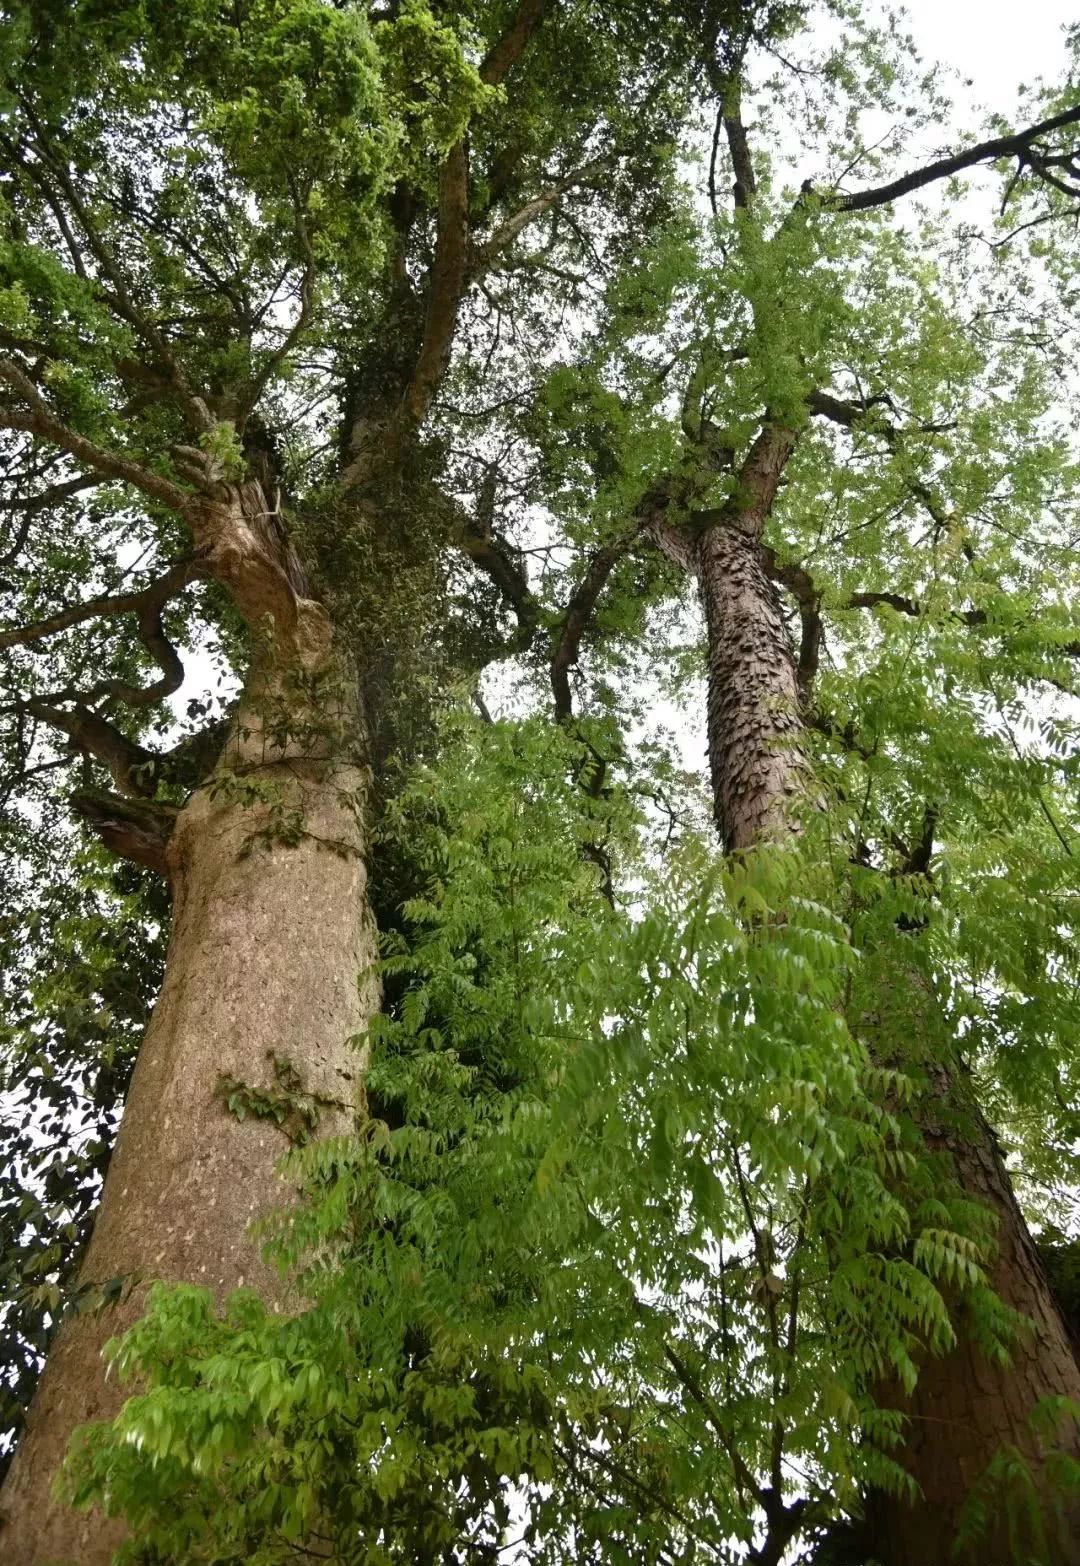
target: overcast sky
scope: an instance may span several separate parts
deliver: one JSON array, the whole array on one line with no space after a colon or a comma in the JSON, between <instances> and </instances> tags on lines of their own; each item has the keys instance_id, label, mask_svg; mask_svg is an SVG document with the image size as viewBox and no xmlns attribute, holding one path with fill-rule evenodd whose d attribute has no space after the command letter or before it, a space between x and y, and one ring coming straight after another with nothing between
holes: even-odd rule
<instances>
[{"instance_id":1,"label":"overcast sky","mask_svg":"<svg viewBox=\"0 0 1080 1566\"><path fill-rule=\"evenodd\" d=\"M978 103L1006 114L1010 113L1019 84L1043 75L1049 80L1059 79L1064 58L1063 25L1080 21L1080 0L1027 0L1019 7L1004 0L909 0L906 8L918 47L927 60L939 59L975 82L971 93Z\"/></svg>"}]
</instances>

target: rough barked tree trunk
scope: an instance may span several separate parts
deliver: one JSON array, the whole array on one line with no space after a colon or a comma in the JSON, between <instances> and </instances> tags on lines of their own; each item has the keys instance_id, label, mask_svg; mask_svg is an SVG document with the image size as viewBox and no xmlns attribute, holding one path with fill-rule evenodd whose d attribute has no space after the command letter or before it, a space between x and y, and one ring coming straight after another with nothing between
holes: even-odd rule
<instances>
[{"instance_id":1,"label":"rough barked tree trunk","mask_svg":"<svg viewBox=\"0 0 1080 1566\"><path fill-rule=\"evenodd\" d=\"M993 1132L972 1104L958 1059L935 1062L935 1092L920 1127L930 1149L951 1155L952 1168L964 1193L987 1204L998 1218L997 1253L990 1277L1004 1304L1032 1319L1033 1332L1016 1344L1010 1367L999 1366L980 1352L965 1329L962 1305L956 1311L957 1348L945 1356L923 1356L918 1384L910 1399L894 1388L882 1388L883 1405L903 1408L910 1421L900 1458L921 1488L922 1502L912 1505L884 1495L871 1497L864 1544L866 1554L888 1566L918 1566L950 1560L961 1507L972 1486L1004 1445L1012 1445L1037 1462L1039 1456L1027 1421L1039 1400L1058 1395L1080 1401L1080 1371L1064 1324L1017 1204ZM796 436L768 419L743 464L734 498L720 513L700 513L704 526L691 545L687 531L654 519L649 529L664 551L696 572L708 630L708 750L718 828L729 850L749 849L758 841L798 830L798 804L811 809L810 776L803 740L798 670L763 557L760 537ZM1046 1559L1058 1566L1080 1564L1080 1512L1071 1521L1075 1537L1063 1537ZM1001 1528L983 1540L975 1558L999 1566L1012 1558ZM1080 1454L1074 1426L1073 1450Z\"/></svg>"},{"instance_id":2,"label":"rough barked tree trunk","mask_svg":"<svg viewBox=\"0 0 1080 1566\"><path fill-rule=\"evenodd\" d=\"M747 847L760 838L795 829L793 811L804 791L805 768L796 673L775 590L765 572L755 535L734 524L708 528L699 541L697 567L708 632L708 751L717 825L728 850Z\"/></svg>"},{"instance_id":3,"label":"rough barked tree trunk","mask_svg":"<svg viewBox=\"0 0 1080 1566\"><path fill-rule=\"evenodd\" d=\"M294 1309L298 1299L261 1257L249 1225L290 1199L277 1167L298 1124L326 1136L349 1131L360 1103L361 1057L350 1043L378 1004L370 974L376 939L365 892L362 779L349 738L348 694L332 677L331 631L324 609L306 597L296 561L259 521L270 514L255 485L191 521L213 567L261 638L255 672L216 771L177 815L164 851L175 902L164 984L139 1054L120 1133L80 1281L139 1280L120 1307L75 1318L60 1329L3 1492L0 1556L8 1566L41 1566L55 1561L104 1566L122 1535L116 1525L54 1504L51 1482L76 1426L115 1415L130 1390L105 1377L101 1346L137 1318L152 1279L203 1284L219 1299L238 1286L254 1287L271 1308ZM225 1104L226 1083L245 1100L249 1089L295 1104L280 1124L249 1109L241 1120Z\"/></svg>"},{"instance_id":4,"label":"rough barked tree trunk","mask_svg":"<svg viewBox=\"0 0 1080 1566\"><path fill-rule=\"evenodd\" d=\"M1014 1344L1007 1371L991 1363L973 1342L961 1300L953 1312L957 1341L948 1355L924 1360L914 1393L907 1397L899 1386L883 1389L882 1400L909 1416L902 1461L920 1487L923 1502L915 1507L890 1494L876 1491L870 1498L863 1536L867 1550L888 1566L905 1566L914 1561L955 1560L981 1566L1014 1560L1001 1484L995 1484L986 1500L999 1503L977 1545L960 1555L951 1553L964 1502L999 1448L1016 1447L1037 1475L1041 1453L1028 1422L1033 1407L1043 1398L1065 1395L1080 1403L1080 1373L1069 1336L1030 1234L1015 1199L994 1132L973 1103L957 1116L957 1101L966 1096L963 1070L941 1068L932 1073L934 1098L941 1104L941 1117L935 1122L931 1102L920 1113L920 1129L930 1149L945 1154L966 1195L985 1202L997 1218L996 1255L988 1277L1003 1302L1029 1320L1032 1328ZM1048 1541L1044 1556L1022 1526L1018 1533L1022 1559L1072 1566L1080 1559L1080 1509L1059 1521L1047 1511L1043 1521ZM1074 1432L1072 1454L1080 1448Z\"/></svg>"}]
</instances>

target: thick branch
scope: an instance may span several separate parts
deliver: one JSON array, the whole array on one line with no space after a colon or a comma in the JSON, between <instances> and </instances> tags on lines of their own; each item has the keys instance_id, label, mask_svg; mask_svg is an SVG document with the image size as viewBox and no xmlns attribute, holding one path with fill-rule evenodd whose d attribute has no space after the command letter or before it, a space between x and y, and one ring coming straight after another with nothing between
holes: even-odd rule
<instances>
[{"instance_id":1,"label":"thick branch","mask_svg":"<svg viewBox=\"0 0 1080 1566\"><path fill-rule=\"evenodd\" d=\"M880 396L858 404L844 401L822 391L813 391L806 400L812 415L825 418L849 430L864 420L874 407L891 404L887 396ZM907 479L907 488L922 504L938 529L944 529L948 524L948 515L942 503L929 487L919 479ZM870 428L881 437L890 451L897 451L904 432L884 420L877 419ZM919 427L917 433L941 432L942 426Z\"/></svg>"},{"instance_id":2,"label":"thick branch","mask_svg":"<svg viewBox=\"0 0 1080 1566\"><path fill-rule=\"evenodd\" d=\"M0 356L0 380L6 381L30 407L27 413L0 407L0 427L25 431L52 442L82 463L107 477L126 482L175 511L183 513L191 497L173 483L130 459L104 449L67 427L44 402L34 384L13 361Z\"/></svg>"},{"instance_id":3,"label":"thick branch","mask_svg":"<svg viewBox=\"0 0 1080 1566\"><path fill-rule=\"evenodd\" d=\"M811 392L807 398L807 405L812 415L825 418L845 428L850 429L869 412L869 404L854 403L838 398L827 392L817 390Z\"/></svg>"},{"instance_id":4,"label":"thick branch","mask_svg":"<svg viewBox=\"0 0 1080 1566\"><path fill-rule=\"evenodd\" d=\"M802 631L798 675L801 697L807 703L817 669L823 630L821 610L822 595L806 568L796 563L781 561L773 547L761 545L761 557L766 571L771 578L785 587L795 599L799 609ZM903 594L886 590L851 593L834 606L838 609L870 609L883 606L910 617L917 617L927 612L918 602ZM949 618L971 627L985 625L987 618L985 611L978 609L952 611Z\"/></svg>"},{"instance_id":5,"label":"thick branch","mask_svg":"<svg viewBox=\"0 0 1080 1566\"><path fill-rule=\"evenodd\" d=\"M756 183L748 141L741 115L741 105L737 86L728 86L728 99L724 107L723 122L735 175L733 195L736 208L746 210L750 205L756 192Z\"/></svg>"},{"instance_id":6,"label":"thick branch","mask_svg":"<svg viewBox=\"0 0 1080 1566\"><path fill-rule=\"evenodd\" d=\"M538 616L538 604L530 589L527 577L513 548L503 537L491 530L480 532L471 530L459 532L457 542L469 559L491 579L515 614L519 625L515 651L522 652L528 649L534 639Z\"/></svg>"},{"instance_id":7,"label":"thick branch","mask_svg":"<svg viewBox=\"0 0 1080 1566\"><path fill-rule=\"evenodd\" d=\"M125 799L114 794L83 791L71 796L71 807L113 854L144 866L163 876L168 877L167 848L179 807L149 801Z\"/></svg>"},{"instance_id":8,"label":"thick branch","mask_svg":"<svg viewBox=\"0 0 1080 1566\"><path fill-rule=\"evenodd\" d=\"M405 409L413 425L420 426L426 417L435 393L448 364L461 300L466 282L468 243L468 158L464 140L452 147L440 169L436 252L429 276L427 306L422 346L405 398Z\"/></svg>"},{"instance_id":9,"label":"thick branch","mask_svg":"<svg viewBox=\"0 0 1080 1566\"><path fill-rule=\"evenodd\" d=\"M557 721L566 722L573 716L573 705L568 672L577 662L583 638L588 628L600 596L615 566L641 530L636 526L628 535L600 548L592 555L584 576L568 602L550 664L550 674Z\"/></svg>"},{"instance_id":10,"label":"thick branch","mask_svg":"<svg viewBox=\"0 0 1080 1566\"><path fill-rule=\"evenodd\" d=\"M771 511L787 461L795 447L800 431L776 422L767 414L762 429L752 445L739 471L735 493L724 508L725 520L738 526L741 531L758 538Z\"/></svg>"},{"instance_id":11,"label":"thick branch","mask_svg":"<svg viewBox=\"0 0 1080 1566\"><path fill-rule=\"evenodd\" d=\"M449 497L445 497L454 517L452 535L455 542L476 566L487 574L516 616L519 628L513 651L524 652L531 646L537 626L539 606L532 592L522 556L493 526L498 483L497 463L487 465L474 515Z\"/></svg>"},{"instance_id":12,"label":"thick branch","mask_svg":"<svg viewBox=\"0 0 1080 1566\"><path fill-rule=\"evenodd\" d=\"M182 661L165 633L162 616L166 599L149 598L139 611L138 624L140 639L162 671L161 677L147 686L134 685L118 679L110 679L99 682L90 693L90 699L95 700L106 697L129 706L140 707L153 705L175 693L183 684L185 673Z\"/></svg>"},{"instance_id":13,"label":"thick branch","mask_svg":"<svg viewBox=\"0 0 1080 1566\"><path fill-rule=\"evenodd\" d=\"M482 62L479 71L480 78L486 85L498 85L517 62L532 36L542 22L548 0L521 0L516 14L505 34L492 47Z\"/></svg>"},{"instance_id":14,"label":"thick branch","mask_svg":"<svg viewBox=\"0 0 1080 1566\"><path fill-rule=\"evenodd\" d=\"M715 525L731 526L753 538L759 538L772 507L787 462L801 431L776 423L767 412L763 426L739 468L733 493L723 507L690 512L684 525L670 521L670 511L685 513L701 493L703 479L708 483L721 468L733 466L730 449L709 439L709 429L699 433L696 442L699 448L697 465L679 473L667 475L651 488L639 505L637 514L643 530L666 555L689 572L697 569L698 543L705 530Z\"/></svg>"},{"instance_id":15,"label":"thick branch","mask_svg":"<svg viewBox=\"0 0 1080 1566\"><path fill-rule=\"evenodd\" d=\"M910 848L905 845L900 845L906 855L900 873L909 876L928 876L933 855L934 843L938 817L937 809L930 804L925 807L919 838Z\"/></svg>"},{"instance_id":16,"label":"thick branch","mask_svg":"<svg viewBox=\"0 0 1080 1566\"><path fill-rule=\"evenodd\" d=\"M261 640L270 632L270 643L262 651L272 653L273 661L296 662L310 670L321 666L328 655L332 636L330 620L323 606L307 596L310 591L301 565L277 509L269 505L259 482L250 480L240 484L207 484L208 489L218 491L190 509L189 518L196 547L210 574L226 588L248 626Z\"/></svg>"},{"instance_id":17,"label":"thick branch","mask_svg":"<svg viewBox=\"0 0 1080 1566\"><path fill-rule=\"evenodd\" d=\"M48 700L33 698L25 703L25 709L33 716L66 734L76 748L106 765L122 794L134 798L151 797L154 791L154 778L158 757L128 738L98 714L78 704L70 711L52 705Z\"/></svg>"},{"instance_id":18,"label":"thick branch","mask_svg":"<svg viewBox=\"0 0 1080 1566\"><path fill-rule=\"evenodd\" d=\"M437 224L436 252L428 280L426 313L423 342L404 400L405 411L415 427L423 424L450 357L460 304L467 282L469 238L468 202L469 198L468 149L464 137L450 149L440 169ZM520 57L546 10L546 0L523 0L509 28L484 59L478 72L485 85L498 85Z\"/></svg>"},{"instance_id":19,"label":"thick branch","mask_svg":"<svg viewBox=\"0 0 1080 1566\"><path fill-rule=\"evenodd\" d=\"M904 595L886 591L884 592L866 592L850 594L841 607L850 608L872 608L882 605L887 605L899 613L914 617L921 613L920 606L913 600Z\"/></svg>"},{"instance_id":20,"label":"thick branch","mask_svg":"<svg viewBox=\"0 0 1080 1566\"><path fill-rule=\"evenodd\" d=\"M985 162L989 162L1012 156L1028 160L1034 141L1060 128L1080 122L1080 104L1022 131L985 141L965 150L928 164L884 185L847 195L838 194L826 196L824 203L827 208L844 212L861 211L885 205L929 184ZM1077 194L1057 181L1050 180L1071 195Z\"/></svg>"}]
</instances>

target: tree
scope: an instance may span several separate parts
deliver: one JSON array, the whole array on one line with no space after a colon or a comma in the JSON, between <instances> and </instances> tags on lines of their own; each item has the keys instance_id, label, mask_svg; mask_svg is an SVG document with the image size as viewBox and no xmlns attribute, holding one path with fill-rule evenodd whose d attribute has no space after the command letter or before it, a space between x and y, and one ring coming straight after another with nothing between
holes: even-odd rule
<instances>
[{"instance_id":1,"label":"tree","mask_svg":"<svg viewBox=\"0 0 1080 1566\"><path fill-rule=\"evenodd\" d=\"M19 544L44 550L63 598L73 575L99 573L102 593L21 615L8 645L61 647L65 631L135 615L132 640L89 689L77 646L43 688L15 660L14 744L23 772L61 760L32 735L50 724L91 760L76 807L106 845L151 869L171 868L176 909L162 998L141 1056L84 1278L129 1281L137 1268L214 1287L158 1292L120 1353L144 1385L115 1427L85 1442L73 1472L76 1495L125 1516L157 1558L291 1559L298 1544L335 1559L454 1558L499 1550L513 1480L527 1497L532 1558L724 1559L725 1538L740 1536L760 1562L857 1509L861 1485L908 1557L905 1530L976 1531L995 1486L1024 1545L1048 1556L1058 1490L1071 1477L1065 1406L1043 1408L1053 1455L1045 1473L1002 1361L1024 1341L987 1280L993 1241L967 1148L996 1185L1004 1304L1042 1323L1036 1391L1071 1396L1077 1372L1051 1298L1007 1263L1034 1255L977 1108L955 1124L958 1036L999 1097L1052 1108L1062 1062L1049 1039L1067 1036L1070 808L1052 757L1015 752L1009 704L1034 676L1063 682L1072 629L1045 589L1067 554L1045 517L1069 505L1073 474L1047 427L1046 368L976 270L860 211L1007 154L1062 206L1068 198L1070 97L1014 132L851 197L833 179L794 198L755 167L737 98L751 45L782 49L795 9L532 6L440 19L395 7L371 32L364 12L318 5L107 12L91 36L79 12L24 26L5 150L12 168L7 424L25 464ZM663 758L633 757L613 684L647 635L679 612L681 567L702 582L710 646L709 739L717 817L734 854L719 855L692 833L657 875L637 800L666 808L681 782ZM82 1317L63 1329L14 1483L17 1549L72 1550L77 1533L23 1544L48 1471L77 1419L102 1406L98 1350L139 1309ZM224 656L245 667L244 694L215 746L214 730L155 753L140 714L180 684L175 594L198 580ZM523 654L549 683L556 725L432 725L403 694ZM977 1421L969 1465L923 1468L894 1408L956 1382L957 1355L989 1350L991 1408L1012 1411L1008 1430ZM378 1004L354 983L374 952L360 854L378 816L374 885L383 927L403 923L404 943L382 966L387 1017L375 1025L361 1136L340 1083L362 1069L346 1047ZM715 221L702 225L662 149L693 107L692 85L717 109L709 182ZM894 68L887 39L874 36L821 70L824 106L889 100ZM305 1196L281 1221L278 1250L304 1266L290 1294L243 1232L281 1189L272 1176L285 1133ZM123 592L115 552L124 530L151 540L169 566L145 586ZM494 585L518 621L455 597L445 562L459 549ZM547 503L556 536L512 540L505 520L516 491ZM96 490L96 537L58 549L45 529ZM154 1057L182 1049L188 1099L166 1122ZM393 802L393 753L443 747L440 768L420 771ZM943 1504L913 1506L908 1469L945 1478ZM793 660L770 576L791 594L803 631ZM734 212L716 197L722 134L735 176ZM304 403L339 399L325 449ZM954 323L994 321L1005 339L960 340ZM842 662L814 685L825 624ZM573 291L564 331L552 337L553 288ZM593 696L582 713L572 672L587 655ZM986 907L1003 865L1023 893ZM67 456L43 489L35 450ZM1000 542L1017 510L1031 529L1020 546ZM999 727L982 720L974 693L990 692ZM644 913L629 917L627 888L644 889ZM212 1301L254 1280L217 1318Z\"/></svg>"},{"instance_id":2,"label":"tree","mask_svg":"<svg viewBox=\"0 0 1080 1566\"><path fill-rule=\"evenodd\" d=\"M649 524L656 540L697 576L708 637L708 748L717 824L730 851L799 830L799 815L816 807L804 728L814 703L814 681L823 635L823 590L792 553L791 539L781 530L780 557L761 542L775 511L782 530L790 498L780 496L782 479L815 417L888 452L912 453L920 435L960 431L970 454L974 433L956 396L938 402L929 373L920 378L914 428L904 428L909 389L897 387L876 342L860 364L841 321L829 328L827 299L812 302L809 330L802 324L811 282L793 310L784 307L800 275L834 259L810 214L818 203L806 188L799 202L771 238L758 221L756 172L741 111L741 51L731 52L716 83L735 182L735 237L767 280L770 291L747 290L751 321L741 354L755 380L760 423L749 444L726 448L734 479L723 505L690 513L691 536L661 515ZM1061 1449L1077 1457L1080 1376L1070 1335L1012 1191L1001 1149L968 1084L938 974L891 952L869 990L855 988L850 1023L882 1068L896 1064L903 1032L914 1018L918 1046L907 1055L925 1074L913 1115L923 1142L964 1197L992 1211L996 1226L980 1252L1000 1302L1032 1326L1012 1338L1005 1354L990 1356L963 1318L952 1350L927 1357L924 1345L916 1375L902 1364L889 1367L880 1394L902 1407L910 1422L901 1459L918 1486L918 1502L877 1489L870 1498L863 1548L890 1563L945 1556L958 1536L973 1482L990 1473L1003 1446L1040 1467L1049 1434L1039 1409L1066 1410ZM950 530L972 580L956 582L968 594L987 578L985 551L976 544L978 526L994 527L994 497L985 471L965 485L926 483L915 459L903 480L930 523L930 557ZM940 782L924 801L922 826L896 831L888 811L871 814L872 787L866 788L853 855L874 872L929 879L953 799ZM1011 156L1075 199L1050 171L1058 161L1043 140L1062 130L1072 136L1080 111L1071 107L1019 136L999 138L898 180L819 204L843 213L874 210L981 157ZM711 457L703 398L723 399L724 383L709 364L713 342L703 352L686 434ZM848 606L923 613L889 580L847 597ZM801 647L795 657L771 578L788 588L801 610ZM1016 1546L1015 1521L1004 1516L979 1541L997 1556ZM1074 1559L1080 1511L1068 1506L1068 1539L1040 1539L1037 1548ZM846 738L872 770L881 731L868 738L849 725ZM980 631L989 621L984 610L950 611ZM740 351L730 331L716 346L727 364ZM1005 359L997 374L1030 375L1030 363ZM1046 502L1054 480L1046 470L1043 490L1021 500ZM856 396L841 399L830 389L841 375ZM812 465L811 496L823 489L820 464ZM794 507L810 499L795 479ZM1006 503L1015 515L1019 498L1010 484ZM853 457L842 449L828 458L846 465ZM1057 1461L1057 1430L1052 1416L1048 1429ZM1042 1503L1049 1478L1034 1480ZM1071 168L1075 153L1067 149L1059 161ZM974 363L968 395L977 398ZM1009 559L994 576L1011 576Z\"/></svg>"}]
</instances>

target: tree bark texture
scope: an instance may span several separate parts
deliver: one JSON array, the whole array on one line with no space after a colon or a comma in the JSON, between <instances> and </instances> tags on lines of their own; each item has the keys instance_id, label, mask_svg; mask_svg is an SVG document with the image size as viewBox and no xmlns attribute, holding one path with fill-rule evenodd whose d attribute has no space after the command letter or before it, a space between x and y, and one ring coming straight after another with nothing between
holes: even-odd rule
<instances>
[{"instance_id":1,"label":"tree bark texture","mask_svg":"<svg viewBox=\"0 0 1080 1566\"><path fill-rule=\"evenodd\" d=\"M871 1497L865 1541L866 1554L888 1566L914 1566L949 1561L963 1500L997 1452L1006 1444L1038 1459L1028 1422L1032 1409L1044 1396L1066 1396L1080 1401L1080 1373L1068 1334L1017 1204L994 1134L975 1109L957 1107L951 1062L936 1067L936 1094L940 1105L920 1127L928 1146L947 1153L964 1193L990 1207L998 1219L998 1247L990 1281L1006 1304L1032 1320L1033 1330L1016 1345L1010 1367L997 1366L974 1345L958 1306L955 1321L958 1343L949 1355L924 1357L915 1394L908 1399L896 1388L882 1388L882 1406L902 1407L911 1419L900 1458L921 1487L922 1500L915 1505L886 1496ZM708 747L718 826L730 851L797 829L796 808L808 802L809 770L803 744L795 659L760 552L761 515L738 518L729 515L713 522L698 540L696 566L709 636ZM1005 1566L1011 1558L1009 1541L999 1526L976 1554L985 1566ZM1047 1556L1048 1566L1076 1566L1080 1561L1080 1516L1075 1517L1073 1540L1063 1539ZM963 1137L951 1127L959 1119L967 1129ZM1074 1424L1071 1450L1080 1457Z\"/></svg>"},{"instance_id":2,"label":"tree bark texture","mask_svg":"<svg viewBox=\"0 0 1080 1566\"><path fill-rule=\"evenodd\" d=\"M81 1278L98 1283L132 1274L207 1285L219 1298L240 1285L255 1287L272 1309L296 1303L247 1233L250 1222L287 1200L287 1189L274 1168L290 1144L275 1120L230 1114L219 1089L224 1079L280 1093L275 1063L289 1063L301 1080L300 1094L318 1116L319 1135L349 1131L359 1102L360 1057L347 1041L363 1027L373 1002L357 980L375 956L354 810L340 795L355 776L302 777L296 763L276 765L304 795L306 837L295 845L250 843L265 821L266 806L252 807L200 791L179 817L169 848L176 905L164 983L140 1055ZM115 1415L127 1394L114 1378L103 1377L102 1344L137 1317L146 1292L139 1286L122 1307L75 1319L62 1329L53 1347L3 1495L2 1557L11 1566L41 1566L55 1559L91 1566L106 1562L120 1534L96 1515L79 1516L49 1502L50 1484L75 1426ZM344 853L318 840L353 846Z\"/></svg>"},{"instance_id":3,"label":"tree bark texture","mask_svg":"<svg viewBox=\"0 0 1080 1566\"><path fill-rule=\"evenodd\" d=\"M329 622L320 606L305 598L237 509L219 521L210 539L236 597L270 635L217 771L179 813L166 848L175 909L164 982L141 1050L80 1281L99 1285L119 1277L135 1284L122 1305L71 1319L57 1335L0 1501L0 1557L7 1566L40 1566L57 1561L104 1566L123 1534L98 1514L77 1514L51 1500L52 1481L76 1426L113 1417L130 1391L104 1375L101 1347L139 1316L152 1279L205 1284L219 1299L238 1286L255 1287L271 1309L289 1310L299 1303L248 1233L252 1220L286 1204L291 1193L275 1168L289 1147L289 1124L248 1111L242 1120L225 1105L224 1084L281 1098L283 1073L316 1135L343 1135L353 1126L361 1100L362 1057L350 1043L379 1004L371 970L377 949L366 893L360 771L324 736L340 724L340 695L326 698L323 728L302 683L329 665Z\"/></svg>"},{"instance_id":4,"label":"tree bark texture","mask_svg":"<svg viewBox=\"0 0 1080 1566\"><path fill-rule=\"evenodd\" d=\"M699 541L697 565L700 591L708 629L708 751L717 825L728 851L747 848L761 838L792 830L792 809L805 791L806 772L795 662L787 637L776 592L765 571L756 537L736 526L721 524L710 527Z\"/></svg>"},{"instance_id":5,"label":"tree bark texture","mask_svg":"<svg viewBox=\"0 0 1080 1566\"><path fill-rule=\"evenodd\" d=\"M933 1097L943 1107L940 1117L934 1116L933 1099L919 1117L922 1135L930 1150L945 1153L965 1194L988 1205L997 1218L996 1253L988 1279L1004 1303L1030 1321L1031 1327L1014 1342L1009 1368L997 1367L973 1342L961 1300L954 1313L957 1343L947 1355L924 1358L914 1393L907 1397L899 1387L883 1388L882 1403L902 1409L909 1419L901 1461L919 1485L924 1502L916 1507L881 1491L870 1497L865 1533L866 1550L886 1566L908 1566L912 1561L956 1561L958 1566L983 1566L1020 1559L1046 1566L1076 1566L1080 1561L1080 1507L1074 1502L1060 1523L1044 1508L1045 1545L1026 1532L1018 1501L997 1482L986 1498L992 1507L987 1529L969 1551L952 1553L964 1502L1000 1449L1015 1446L1041 1489L1043 1451L1028 1422L1032 1410L1042 1399L1065 1396L1080 1404L1080 1372L1069 1335L1013 1191L994 1132L973 1103L958 1116L956 1103L966 1097L962 1075L938 1067L933 1073ZM1073 1456L1080 1456L1080 1433L1070 1419L1058 1436ZM1009 1532L1010 1499L1017 1524L1016 1553Z\"/></svg>"}]
</instances>

